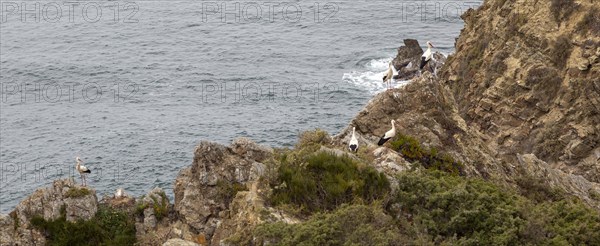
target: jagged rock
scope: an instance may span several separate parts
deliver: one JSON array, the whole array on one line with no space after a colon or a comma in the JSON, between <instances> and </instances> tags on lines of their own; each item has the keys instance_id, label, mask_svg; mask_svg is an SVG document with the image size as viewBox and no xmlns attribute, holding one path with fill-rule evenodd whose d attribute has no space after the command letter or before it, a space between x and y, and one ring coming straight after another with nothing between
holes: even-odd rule
<instances>
[{"instance_id":1,"label":"jagged rock","mask_svg":"<svg viewBox=\"0 0 600 246\"><path fill-rule=\"evenodd\" d=\"M228 212L223 215L221 223L217 226L212 238L212 245L218 245L222 246L231 245L239 245L239 242L232 242L231 239L239 234L251 235L253 226L266 222L274 222L279 221L287 223L296 223L300 221L292 217L283 212L265 205L262 193L266 191L260 189L259 181L254 181L249 184L250 188L248 191L244 191L238 192L236 196L231 203Z\"/></svg>"},{"instance_id":2,"label":"jagged rock","mask_svg":"<svg viewBox=\"0 0 600 246\"><path fill-rule=\"evenodd\" d=\"M45 245L46 241L45 237L38 231L34 229L25 227L20 225L20 222L17 222L16 218L16 214L14 212L10 215L6 215L0 214L0 245L4 246L33 245Z\"/></svg>"},{"instance_id":3,"label":"jagged rock","mask_svg":"<svg viewBox=\"0 0 600 246\"><path fill-rule=\"evenodd\" d=\"M53 220L58 218L62 215L65 215L67 220L73 222L79 219L87 220L93 217L97 211L97 199L95 190L89 187L83 187L75 183L70 179L54 180L52 187L39 189L16 206L15 211L19 219L27 224L35 216L39 216L47 220Z\"/></svg>"},{"instance_id":4,"label":"jagged rock","mask_svg":"<svg viewBox=\"0 0 600 246\"><path fill-rule=\"evenodd\" d=\"M165 242L162 246L199 246L201 245L193 242L187 241L180 239L174 238L176 239L170 239Z\"/></svg>"},{"instance_id":5,"label":"jagged rock","mask_svg":"<svg viewBox=\"0 0 600 246\"><path fill-rule=\"evenodd\" d=\"M175 209L178 213L183 226L177 229L191 232L192 235L184 235L184 239L196 242L198 236L210 241L217 227L228 213L230 203L239 189L247 189L247 183L258 179L264 170L264 165L256 160L262 160L268 157L271 151L267 148L261 147L247 140L243 139L235 142L229 147L214 143L202 142L195 148L194 159L191 167L186 168L180 172L175 182Z\"/></svg>"},{"instance_id":6,"label":"jagged rock","mask_svg":"<svg viewBox=\"0 0 600 246\"><path fill-rule=\"evenodd\" d=\"M272 155L273 151L272 149L264 146L259 145L247 138L240 137L234 140L230 147L233 152L241 156L245 156L247 158L260 162L266 159Z\"/></svg>"},{"instance_id":7,"label":"jagged rock","mask_svg":"<svg viewBox=\"0 0 600 246\"><path fill-rule=\"evenodd\" d=\"M46 220L55 220L64 215L67 221L87 220L93 217L97 210L97 202L96 193L94 189L87 187L83 187L75 183L70 179L55 180L51 187L38 189L31 195L19 203L15 209L8 217L3 216L0 222L2 229L0 245L44 245L45 239L41 233L32 227L30 223L31 219L35 217L40 217Z\"/></svg>"},{"instance_id":8,"label":"jagged rock","mask_svg":"<svg viewBox=\"0 0 600 246\"><path fill-rule=\"evenodd\" d=\"M421 57L424 52L420 46L418 41L413 39L405 39L404 42L405 45L398 48L397 56L393 59L392 63L398 71L398 75L394 77L394 79L401 80L409 80L416 77L420 75L419 70L419 66L421 61ZM429 61L423 69L423 71L428 71L433 73L442 67L446 59L444 55L438 52L434 52L433 59Z\"/></svg>"},{"instance_id":9,"label":"jagged rock","mask_svg":"<svg viewBox=\"0 0 600 246\"><path fill-rule=\"evenodd\" d=\"M159 220L168 215L169 204L169 200L167 196L163 190L159 187L155 187L138 202L144 207L142 226L136 224L136 228L138 228L142 231L147 231L156 228L156 225ZM155 214L159 212L161 214Z\"/></svg>"}]
</instances>

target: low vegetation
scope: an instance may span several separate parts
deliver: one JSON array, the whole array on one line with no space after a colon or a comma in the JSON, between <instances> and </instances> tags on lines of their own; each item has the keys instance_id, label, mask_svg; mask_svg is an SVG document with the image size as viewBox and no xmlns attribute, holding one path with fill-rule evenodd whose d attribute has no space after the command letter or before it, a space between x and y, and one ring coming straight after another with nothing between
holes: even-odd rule
<instances>
[{"instance_id":1,"label":"low vegetation","mask_svg":"<svg viewBox=\"0 0 600 246\"><path fill-rule=\"evenodd\" d=\"M377 202L367 205L357 202L342 205L332 210L312 214L305 222L294 224L287 224L280 222L263 224L255 228L252 239L246 239L259 244L267 242L272 245L570 245L600 245L600 214L577 200L560 193L552 193L551 200L545 200L541 197L535 201L507 187L497 185L483 179L462 177L435 170L418 169L404 173L397 177L398 189L384 202ZM542 189L531 185L524 185L521 189L527 190L523 194L531 194Z\"/></svg>"},{"instance_id":2,"label":"low vegetation","mask_svg":"<svg viewBox=\"0 0 600 246\"><path fill-rule=\"evenodd\" d=\"M453 157L447 154L441 153L435 148L430 148L424 147L414 138L398 133L394 141L391 141L391 148L402 154L404 158L412 162L417 162L427 169L434 169L439 170L457 175L464 175L463 165L460 161L455 161Z\"/></svg>"},{"instance_id":3,"label":"low vegetation","mask_svg":"<svg viewBox=\"0 0 600 246\"><path fill-rule=\"evenodd\" d=\"M296 206L304 213L308 213L333 210L342 204L361 201L369 203L382 198L389 193L390 189L389 183L386 177L370 167L365 166L347 156L338 156L329 152L305 153L301 151L281 154L278 158L280 165L277 171L276 180L271 181L274 190L270 200L272 204L277 205L286 204Z\"/></svg>"},{"instance_id":4,"label":"low vegetation","mask_svg":"<svg viewBox=\"0 0 600 246\"><path fill-rule=\"evenodd\" d=\"M90 194L91 194L90 190L86 188L82 187L80 188L76 187L72 187L65 193L65 197L70 198L77 198L86 196Z\"/></svg>"},{"instance_id":5,"label":"low vegetation","mask_svg":"<svg viewBox=\"0 0 600 246\"><path fill-rule=\"evenodd\" d=\"M136 242L134 221L131 217L124 213L116 211L110 208L101 206L95 216L95 217L87 221L70 222L66 220L64 213L58 219L49 221L45 220L41 217L35 217L31 219L31 224L45 234L47 241L47 245L132 245Z\"/></svg>"},{"instance_id":6,"label":"low vegetation","mask_svg":"<svg viewBox=\"0 0 600 246\"><path fill-rule=\"evenodd\" d=\"M306 131L300 134L300 136L297 145L296 143L296 148L300 149L303 148L317 145L328 144L331 142L331 138L327 132L323 130L319 129L317 129L310 131Z\"/></svg>"},{"instance_id":7,"label":"low vegetation","mask_svg":"<svg viewBox=\"0 0 600 246\"><path fill-rule=\"evenodd\" d=\"M255 238L256 245L262 245L268 242L269 245L400 245L408 240L403 240L403 236L400 230L396 225L392 217L388 215L379 207L375 205L345 205L330 213L320 213L315 215L305 222L297 224L287 224L280 222L276 223L264 224L257 227L253 234Z\"/></svg>"}]
</instances>

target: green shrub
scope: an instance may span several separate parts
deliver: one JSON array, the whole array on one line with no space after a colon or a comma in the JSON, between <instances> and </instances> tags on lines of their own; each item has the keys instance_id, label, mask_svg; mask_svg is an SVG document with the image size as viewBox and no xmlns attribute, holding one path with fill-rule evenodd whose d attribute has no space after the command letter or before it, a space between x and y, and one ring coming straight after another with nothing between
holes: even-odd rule
<instances>
[{"instance_id":1,"label":"green shrub","mask_svg":"<svg viewBox=\"0 0 600 246\"><path fill-rule=\"evenodd\" d=\"M40 216L32 218L31 223L33 226L43 232L47 240L47 245L132 245L136 242L135 233L135 228L133 220L126 214L107 207L100 207L94 218L86 221L81 220L74 223L66 221L66 217L62 216L55 220L47 221Z\"/></svg>"},{"instance_id":2,"label":"green shrub","mask_svg":"<svg viewBox=\"0 0 600 246\"><path fill-rule=\"evenodd\" d=\"M65 197L70 198L77 198L89 195L91 192L89 189L85 188L72 187L65 193Z\"/></svg>"},{"instance_id":3,"label":"green shrub","mask_svg":"<svg viewBox=\"0 0 600 246\"><path fill-rule=\"evenodd\" d=\"M437 171L426 171L422 174L406 173L398 177L399 185L397 194L391 203L401 208L399 217L411 217L416 223L422 227L417 230L429 235L438 243L447 239L455 237L461 244L500 245L518 240L518 229L523 226L524 220L519 215L519 201L516 195L504 192L498 187L488 182L477 179L471 179L450 175Z\"/></svg>"},{"instance_id":4,"label":"green shrub","mask_svg":"<svg viewBox=\"0 0 600 246\"><path fill-rule=\"evenodd\" d=\"M541 222L543 233L547 237L540 240L538 239L540 243L556 245L600 245L600 216L598 212L586 207L583 203L578 200L563 200L558 202L547 202L535 207L533 215L531 219L535 219Z\"/></svg>"},{"instance_id":5,"label":"green shrub","mask_svg":"<svg viewBox=\"0 0 600 246\"><path fill-rule=\"evenodd\" d=\"M434 148L429 149L423 146L414 138L399 133L394 141L390 142L393 149L401 153L403 157L412 162L418 162L428 169L434 169L439 170L457 175L464 175L464 167L462 163L454 160L450 155L446 154L440 153Z\"/></svg>"},{"instance_id":6,"label":"green shrub","mask_svg":"<svg viewBox=\"0 0 600 246\"><path fill-rule=\"evenodd\" d=\"M331 142L331 138L327 132L323 130L319 129L316 129L312 131L306 131L300 134L300 136L298 142L296 146L299 149L313 145L321 145L328 144Z\"/></svg>"},{"instance_id":7,"label":"green shrub","mask_svg":"<svg viewBox=\"0 0 600 246\"><path fill-rule=\"evenodd\" d=\"M408 242L402 238L402 233L396 225L391 217L385 214L381 208L376 206L356 205L345 206L341 207L333 212L314 215L307 221L299 224L271 223L259 225L255 230L253 234L256 245L262 245L267 242L270 245L401 245Z\"/></svg>"},{"instance_id":8,"label":"green shrub","mask_svg":"<svg viewBox=\"0 0 600 246\"><path fill-rule=\"evenodd\" d=\"M159 221L164 217L168 216L169 211L168 202L168 198L164 192L159 193L160 200L154 196L150 196L152 202L144 202L145 195L141 196L135 206L135 215L139 217L144 217L144 211L151 206L153 210L155 218Z\"/></svg>"},{"instance_id":9,"label":"green shrub","mask_svg":"<svg viewBox=\"0 0 600 246\"><path fill-rule=\"evenodd\" d=\"M398 219L397 224L409 226L410 235L426 235L424 236L413 236L413 240L426 239L422 243L472 245L567 245L600 245L600 214L584 205L578 200L569 200L566 195L553 193L542 187L529 188L531 192L543 190L546 194L532 197L537 201L532 201L508 189L484 180L451 175L435 170L426 170L421 172L407 172L398 177L398 192L390 201L387 207L388 213ZM551 200L539 202L548 196Z\"/></svg>"},{"instance_id":10,"label":"green shrub","mask_svg":"<svg viewBox=\"0 0 600 246\"><path fill-rule=\"evenodd\" d=\"M542 179L528 176L522 176L515 179L516 183L519 188L519 193L523 196L536 203L539 203L547 201L558 201L564 199L566 196L563 191L555 188L549 187Z\"/></svg>"},{"instance_id":11,"label":"green shrub","mask_svg":"<svg viewBox=\"0 0 600 246\"><path fill-rule=\"evenodd\" d=\"M277 181L273 183L274 189L270 200L274 205L285 204L291 204L300 207L302 211L307 212L326 211L334 209L342 204L351 202L358 199L368 202L383 198L390 190L389 182L385 176L370 167L362 166L348 156L339 156L326 152L319 152L307 155L288 159L288 155L284 154L280 158Z\"/></svg>"},{"instance_id":12,"label":"green shrub","mask_svg":"<svg viewBox=\"0 0 600 246\"><path fill-rule=\"evenodd\" d=\"M160 194L161 199L160 204L158 200L155 196L150 196L153 201L153 206L154 214L157 220L159 221L163 218L168 215L168 199L166 195L163 190Z\"/></svg>"}]
</instances>

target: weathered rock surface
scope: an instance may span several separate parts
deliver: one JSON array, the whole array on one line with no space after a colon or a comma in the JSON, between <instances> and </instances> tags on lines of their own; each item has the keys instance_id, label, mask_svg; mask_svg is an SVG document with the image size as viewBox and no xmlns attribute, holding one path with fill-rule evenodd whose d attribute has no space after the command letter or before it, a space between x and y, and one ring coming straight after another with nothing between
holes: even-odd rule
<instances>
[{"instance_id":1,"label":"weathered rock surface","mask_svg":"<svg viewBox=\"0 0 600 246\"><path fill-rule=\"evenodd\" d=\"M163 244L161 245L164 246L201 246L198 244L193 242L187 241L180 239L174 238L176 239L170 239Z\"/></svg>"},{"instance_id":2,"label":"weathered rock surface","mask_svg":"<svg viewBox=\"0 0 600 246\"><path fill-rule=\"evenodd\" d=\"M510 163L517 163L517 154L534 154L541 160L567 173L578 174L593 182L600 182L600 162L588 163L600 146L600 64L597 59L600 49L600 36L596 27L600 25L600 20L592 17L600 7L597 1L543 1L539 2L521 1L486 1L480 9L466 12L463 16L465 27L456 43L456 52L444 68L443 79L455 96L459 112L469 126L484 135L486 145L498 152L498 158Z\"/></svg>"},{"instance_id":3,"label":"weathered rock surface","mask_svg":"<svg viewBox=\"0 0 600 246\"><path fill-rule=\"evenodd\" d=\"M217 228L230 214L230 204L239 189L248 189L251 182L256 181L264 171L265 165L259 162L271 155L272 150L258 145L246 139L237 139L229 147L214 143L202 142L196 148L193 162L191 166L181 171L175 182L175 209L179 215L180 223L177 229L181 231L183 239L197 242L204 240L210 242Z\"/></svg>"},{"instance_id":4,"label":"weathered rock surface","mask_svg":"<svg viewBox=\"0 0 600 246\"><path fill-rule=\"evenodd\" d=\"M64 215L67 221L88 220L94 216L98 208L96 193L94 189L87 187L83 187L77 184L70 179L55 180L51 187L38 189L31 195L19 203L13 212L8 216L2 216L0 223L2 230L0 234L0 245L43 245L45 240L42 234L31 227L30 220L35 217L40 217L46 220L55 220Z\"/></svg>"}]
</instances>

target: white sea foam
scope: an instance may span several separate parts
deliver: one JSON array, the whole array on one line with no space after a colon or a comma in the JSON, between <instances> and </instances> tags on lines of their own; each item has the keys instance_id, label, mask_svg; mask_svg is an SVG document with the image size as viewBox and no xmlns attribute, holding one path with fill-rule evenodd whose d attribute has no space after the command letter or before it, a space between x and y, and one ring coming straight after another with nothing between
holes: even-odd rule
<instances>
[{"instance_id":1,"label":"white sea foam","mask_svg":"<svg viewBox=\"0 0 600 246\"><path fill-rule=\"evenodd\" d=\"M386 85L382 82L383 74L387 71L389 62L393 59L391 58L384 58L380 59L374 59L368 62L364 66L364 70L360 71L353 71L348 73L344 73L343 77L343 81L354 85L357 87L368 91L372 94L376 94L386 90ZM393 81L393 87L398 88L408 83L408 81Z\"/></svg>"}]
</instances>

